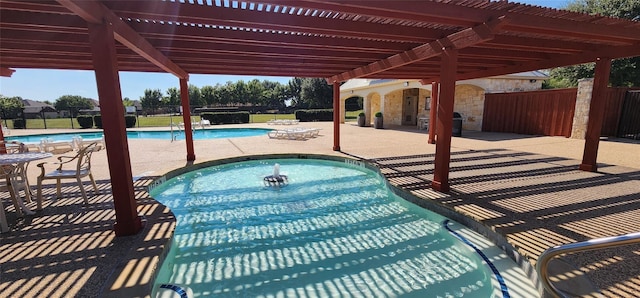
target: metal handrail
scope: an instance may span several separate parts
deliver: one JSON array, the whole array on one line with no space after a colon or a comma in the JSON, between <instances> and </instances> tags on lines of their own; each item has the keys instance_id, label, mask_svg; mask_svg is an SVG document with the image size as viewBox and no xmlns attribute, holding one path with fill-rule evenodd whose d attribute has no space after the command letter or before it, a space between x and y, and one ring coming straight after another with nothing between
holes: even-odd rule
<instances>
[{"instance_id":1,"label":"metal handrail","mask_svg":"<svg viewBox=\"0 0 640 298\"><path fill-rule=\"evenodd\" d=\"M550 281L548 271L548 263L554 258L562 254L579 252L599 249L608 248L640 243L640 232L622 235L595 239L586 241L555 246L544 251L540 256L536 265L536 270L545 288L552 294L557 297L560 297L560 292Z\"/></svg>"}]
</instances>

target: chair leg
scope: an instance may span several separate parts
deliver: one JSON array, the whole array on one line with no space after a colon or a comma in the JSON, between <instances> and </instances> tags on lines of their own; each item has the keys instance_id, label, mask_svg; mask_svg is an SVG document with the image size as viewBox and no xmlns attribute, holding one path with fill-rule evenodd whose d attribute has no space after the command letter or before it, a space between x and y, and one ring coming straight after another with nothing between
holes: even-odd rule
<instances>
[{"instance_id":1,"label":"chair leg","mask_svg":"<svg viewBox=\"0 0 640 298\"><path fill-rule=\"evenodd\" d=\"M2 202L0 200L0 233L8 232L9 230L8 222L7 221L6 216Z\"/></svg>"},{"instance_id":2,"label":"chair leg","mask_svg":"<svg viewBox=\"0 0 640 298\"><path fill-rule=\"evenodd\" d=\"M22 208L21 203L20 205L21 199L18 197L19 193L14 189L12 190L10 190L10 194L12 201L13 204L16 211L16 213L18 217L22 217L23 215Z\"/></svg>"},{"instance_id":3,"label":"chair leg","mask_svg":"<svg viewBox=\"0 0 640 298\"><path fill-rule=\"evenodd\" d=\"M94 191L97 196L98 193L98 188L96 183L92 174L90 172L89 177L90 179L94 188Z\"/></svg>"},{"instance_id":4,"label":"chair leg","mask_svg":"<svg viewBox=\"0 0 640 298\"><path fill-rule=\"evenodd\" d=\"M60 198L61 196L61 180L59 179L56 180L57 194L57 198Z\"/></svg>"},{"instance_id":5,"label":"chair leg","mask_svg":"<svg viewBox=\"0 0 640 298\"><path fill-rule=\"evenodd\" d=\"M42 209L42 200L43 202L42 193L42 181L39 177L37 180L37 209L40 210Z\"/></svg>"},{"instance_id":6,"label":"chair leg","mask_svg":"<svg viewBox=\"0 0 640 298\"><path fill-rule=\"evenodd\" d=\"M31 203L32 201L32 196L29 185L28 185L25 180L23 187L24 187L25 196L25 200L27 203Z\"/></svg>"},{"instance_id":7,"label":"chair leg","mask_svg":"<svg viewBox=\"0 0 640 298\"><path fill-rule=\"evenodd\" d=\"M89 204L85 189L84 188L82 181L80 178L77 178L77 181L83 197L84 201L85 204Z\"/></svg>"}]
</instances>

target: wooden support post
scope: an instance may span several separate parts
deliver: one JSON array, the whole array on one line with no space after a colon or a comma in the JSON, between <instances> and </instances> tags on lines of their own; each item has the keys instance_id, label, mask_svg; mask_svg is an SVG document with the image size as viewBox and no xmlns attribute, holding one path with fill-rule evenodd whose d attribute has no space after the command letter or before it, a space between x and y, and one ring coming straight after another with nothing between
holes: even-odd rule
<instances>
[{"instance_id":1,"label":"wooden support post","mask_svg":"<svg viewBox=\"0 0 640 298\"><path fill-rule=\"evenodd\" d=\"M608 86L611 66L611 59L607 58L599 58L596 62L593 87L586 132L585 139L585 144L582 163L579 165L580 170L593 172L597 171L597 156L601 131L604 117L604 111L606 104L604 95Z\"/></svg>"},{"instance_id":2,"label":"wooden support post","mask_svg":"<svg viewBox=\"0 0 640 298\"><path fill-rule=\"evenodd\" d=\"M455 85L457 69L457 60L458 52L454 48L443 51L440 74L440 91L437 109L436 150L434 165L434 179L432 182L433 189L442 192L448 192L450 188L448 178L449 177L450 149L452 133L454 99L455 97Z\"/></svg>"},{"instance_id":3,"label":"wooden support post","mask_svg":"<svg viewBox=\"0 0 640 298\"><path fill-rule=\"evenodd\" d=\"M429 130L428 144L436 144L436 125L437 113L439 93L439 82L432 82L432 87L430 107Z\"/></svg>"},{"instance_id":4,"label":"wooden support post","mask_svg":"<svg viewBox=\"0 0 640 298\"><path fill-rule=\"evenodd\" d=\"M338 82L334 82L333 85L333 126L334 140L333 151L340 151L340 86Z\"/></svg>"},{"instance_id":5,"label":"wooden support post","mask_svg":"<svg viewBox=\"0 0 640 298\"><path fill-rule=\"evenodd\" d=\"M189 99L188 84L187 79L180 78L180 88L181 104L183 112L183 118L185 138L187 150L187 161L193 161L197 158L195 156L194 149L192 128L190 109Z\"/></svg>"},{"instance_id":6,"label":"wooden support post","mask_svg":"<svg viewBox=\"0 0 640 298\"><path fill-rule=\"evenodd\" d=\"M89 23L88 28L99 99L110 174L116 221L114 228L116 236L124 236L136 234L143 228L143 222L137 211L137 204L135 199L131 166L127 139L123 105L117 66L118 62L116 56L115 41L111 24L93 24Z\"/></svg>"}]
</instances>

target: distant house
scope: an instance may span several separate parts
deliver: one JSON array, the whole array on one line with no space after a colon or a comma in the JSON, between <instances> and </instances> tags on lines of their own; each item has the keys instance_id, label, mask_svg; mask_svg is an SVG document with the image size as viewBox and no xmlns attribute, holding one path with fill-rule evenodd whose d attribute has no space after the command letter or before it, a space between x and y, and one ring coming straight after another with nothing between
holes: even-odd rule
<instances>
[{"instance_id":1,"label":"distant house","mask_svg":"<svg viewBox=\"0 0 640 298\"><path fill-rule=\"evenodd\" d=\"M92 105L93 103L93 108L91 109L85 109L79 110L79 114L90 115L95 115L100 114L100 108L99 101L94 99L91 99Z\"/></svg>"},{"instance_id":2,"label":"distant house","mask_svg":"<svg viewBox=\"0 0 640 298\"><path fill-rule=\"evenodd\" d=\"M431 84L423 85L417 80L369 79L352 79L340 86L341 115L345 115L345 100L354 97L362 97L366 124L371 122L373 114L377 112L383 112L384 124L414 126L428 119L430 113L431 89ZM494 93L541 90L543 81L549 77L538 70L521 73L485 78L460 81L456 82L454 111L460 113L464 119L463 129L481 131L485 94Z\"/></svg>"},{"instance_id":3,"label":"distant house","mask_svg":"<svg viewBox=\"0 0 640 298\"><path fill-rule=\"evenodd\" d=\"M31 100L22 100L24 107L23 113L27 119L55 118L57 118L58 114L55 108L49 104L43 102Z\"/></svg>"}]
</instances>

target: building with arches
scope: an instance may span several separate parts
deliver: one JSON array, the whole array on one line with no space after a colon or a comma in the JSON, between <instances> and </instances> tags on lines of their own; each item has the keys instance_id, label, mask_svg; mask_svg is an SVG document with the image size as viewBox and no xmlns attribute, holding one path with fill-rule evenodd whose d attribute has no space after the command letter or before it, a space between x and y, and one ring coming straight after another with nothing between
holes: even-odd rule
<instances>
[{"instance_id":1,"label":"building with arches","mask_svg":"<svg viewBox=\"0 0 640 298\"><path fill-rule=\"evenodd\" d=\"M341 112L341 121L344 122L345 108L345 100L355 97L362 98L366 124L371 125L375 113L382 112L384 119L384 125L415 126L429 118L432 84L422 85L419 80L369 79L352 79L340 86ZM482 124L485 93L497 93L540 90L544 80L548 79L547 75L539 71L532 71L523 73L460 81L456 82L454 110L463 116L463 129L481 131Z\"/></svg>"}]
</instances>

